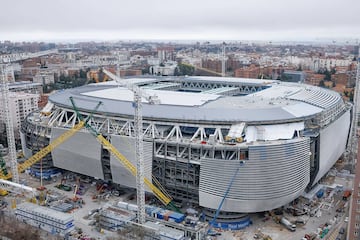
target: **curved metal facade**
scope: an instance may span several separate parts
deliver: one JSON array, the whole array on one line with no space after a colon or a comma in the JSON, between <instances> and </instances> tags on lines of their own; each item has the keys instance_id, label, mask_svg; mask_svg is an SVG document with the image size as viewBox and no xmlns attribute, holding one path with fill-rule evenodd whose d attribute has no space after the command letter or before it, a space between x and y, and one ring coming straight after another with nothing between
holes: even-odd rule
<instances>
[{"instance_id":1,"label":"curved metal facade","mask_svg":"<svg viewBox=\"0 0 360 240\"><path fill-rule=\"evenodd\" d=\"M200 172L199 201L200 205L206 207L216 209L219 205L237 168L240 168L222 208L223 211L247 212L257 212L270 210L283 205L291 201L302 193L309 182L310 165L309 156L310 151L308 138L297 139L269 144L249 146L249 158L240 167L240 160L235 160L203 159L201 162Z\"/></svg>"}]
</instances>

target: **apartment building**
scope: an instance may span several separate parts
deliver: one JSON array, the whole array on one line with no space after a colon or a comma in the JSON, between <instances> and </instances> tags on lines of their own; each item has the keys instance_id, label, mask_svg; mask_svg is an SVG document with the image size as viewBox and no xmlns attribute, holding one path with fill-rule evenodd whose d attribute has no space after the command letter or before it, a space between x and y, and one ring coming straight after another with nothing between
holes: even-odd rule
<instances>
[{"instance_id":1,"label":"apartment building","mask_svg":"<svg viewBox=\"0 0 360 240\"><path fill-rule=\"evenodd\" d=\"M28 114L38 109L38 103L40 98L40 94L36 94L21 92L9 92L9 108L13 123L14 129L15 138L20 138L19 132L20 126ZM3 128L5 122L4 105L4 101L0 101L0 128ZM1 131L5 129L0 129Z\"/></svg>"}]
</instances>

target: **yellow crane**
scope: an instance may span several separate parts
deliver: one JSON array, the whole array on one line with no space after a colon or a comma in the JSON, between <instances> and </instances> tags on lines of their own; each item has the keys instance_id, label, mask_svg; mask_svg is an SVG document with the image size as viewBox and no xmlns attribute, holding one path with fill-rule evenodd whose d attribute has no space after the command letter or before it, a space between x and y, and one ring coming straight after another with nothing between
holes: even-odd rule
<instances>
[{"instance_id":1,"label":"yellow crane","mask_svg":"<svg viewBox=\"0 0 360 240\"><path fill-rule=\"evenodd\" d=\"M61 135L57 138L51 143L47 146L43 148L24 162L24 163L18 165L18 171L21 172L25 170L31 166L39 161L54 149L67 140L71 137L82 128L84 127L85 123L84 121L81 121L72 128ZM3 175L2 172L0 178L4 179L8 179L12 178L12 174L10 173L6 174L8 175Z\"/></svg>"},{"instance_id":2,"label":"yellow crane","mask_svg":"<svg viewBox=\"0 0 360 240\"><path fill-rule=\"evenodd\" d=\"M89 130L92 135L96 137L97 141L105 148L113 154L133 176L137 176L137 168L106 139L86 122L85 127ZM165 189L161 186L159 182L157 182L159 188L153 184L152 183L148 178L144 177L144 182L152 191L155 196L166 206L168 206L179 212L180 210L173 204L172 199L169 194L165 192ZM82 116L79 112L73 100L73 98L70 98L71 101L74 109L81 122L82 120ZM158 189L161 188L162 190Z\"/></svg>"},{"instance_id":3,"label":"yellow crane","mask_svg":"<svg viewBox=\"0 0 360 240\"><path fill-rule=\"evenodd\" d=\"M99 133L96 137L96 138L99 142L101 144L107 149L123 164L126 169L132 173L132 175L136 176L137 172L137 170L135 166L122 154L108 141L100 134ZM157 198L166 206L168 206L172 201L172 199L170 198L161 191L154 185L152 183L148 178L144 177L144 182L152 191Z\"/></svg>"},{"instance_id":4,"label":"yellow crane","mask_svg":"<svg viewBox=\"0 0 360 240\"><path fill-rule=\"evenodd\" d=\"M73 127L61 135L53 141L48 145L29 158L21 164L18 165L18 172L22 172L34 164L38 162L44 157L57 147L67 140L84 127L88 119L92 117L93 112L95 112L101 104L101 102L99 102L92 113L84 120L80 121ZM4 174L3 170L0 174L0 178L3 179L8 179L12 178L12 174L10 173Z\"/></svg>"}]
</instances>

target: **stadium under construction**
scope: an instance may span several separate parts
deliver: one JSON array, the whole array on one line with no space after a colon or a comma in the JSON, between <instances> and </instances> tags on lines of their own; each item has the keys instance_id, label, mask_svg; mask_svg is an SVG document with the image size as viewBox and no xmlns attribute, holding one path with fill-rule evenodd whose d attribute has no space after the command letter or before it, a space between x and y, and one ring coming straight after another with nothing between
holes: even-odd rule
<instances>
[{"instance_id":1,"label":"stadium under construction","mask_svg":"<svg viewBox=\"0 0 360 240\"><path fill-rule=\"evenodd\" d=\"M310 189L324 176L346 149L351 119L351 105L346 104L338 93L322 88L296 83L281 82L276 80L205 77L154 77L150 78L129 78L122 81L137 85L155 101L151 102L142 98L145 175L149 180L153 175L177 202L196 204L203 207L205 214L209 220L224 200L217 222L226 225L230 228L237 228L250 223L246 213L266 211L285 205L298 197L305 191ZM99 132L128 159L135 165L135 146L133 92L115 82L106 82L60 91L50 96L48 105L40 112L30 113L21 127L21 139L24 153L27 158L48 144L80 121L69 98L74 100L79 111L85 117L93 114L87 123L94 129ZM35 174L39 174L41 166L43 175L55 174L57 168L71 171L129 187L135 187L135 177L84 129L55 149L39 163L33 165L31 171ZM101 105L93 112L99 101Z\"/></svg>"}]
</instances>

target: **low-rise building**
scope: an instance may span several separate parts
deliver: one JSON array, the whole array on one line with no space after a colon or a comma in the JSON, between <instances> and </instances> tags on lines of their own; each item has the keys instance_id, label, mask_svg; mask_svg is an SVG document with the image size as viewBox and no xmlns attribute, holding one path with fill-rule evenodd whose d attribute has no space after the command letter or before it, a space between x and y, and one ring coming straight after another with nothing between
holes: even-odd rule
<instances>
[{"instance_id":1,"label":"low-rise building","mask_svg":"<svg viewBox=\"0 0 360 240\"><path fill-rule=\"evenodd\" d=\"M30 203L25 202L18 205L15 213L17 218L21 220L25 223L39 228L52 233L53 234L58 234L64 236L71 232L75 228L74 224L74 220L73 216L65 213L59 212L55 210L37 205Z\"/></svg>"}]
</instances>

